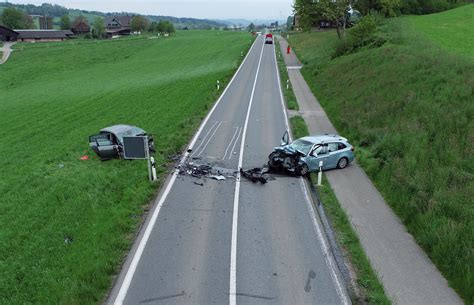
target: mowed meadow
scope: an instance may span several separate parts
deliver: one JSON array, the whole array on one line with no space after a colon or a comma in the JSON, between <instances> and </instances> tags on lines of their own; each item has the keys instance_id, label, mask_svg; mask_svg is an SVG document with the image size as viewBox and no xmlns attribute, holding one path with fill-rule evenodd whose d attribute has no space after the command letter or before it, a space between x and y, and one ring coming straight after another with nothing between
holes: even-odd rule
<instances>
[{"instance_id":1,"label":"mowed meadow","mask_svg":"<svg viewBox=\"0 0 474 305\"><path fill-rule=\"evenodd\" d=\"M129 38L111 41L73 41L62 43L34 44L17 44L9 61L0 67L0 188L0 304L94 304L102 301L123 258L129 248L144 214L160 183L148 183L146 162L117 160L103 162L96 158L88 146L88 136L97 132L104 127L116 124L131 124L139 126L154 135L157 150L156 156L161 183L169 171L169 156L180 151L189 140L199 124L219 95L215 85L218 79L225 85L230 79L252 42L248 33L205 31L183 31L170 38L151 39L145 38ZM79 159L88 154L89 160Z\"/></svg>"}]
</instances>

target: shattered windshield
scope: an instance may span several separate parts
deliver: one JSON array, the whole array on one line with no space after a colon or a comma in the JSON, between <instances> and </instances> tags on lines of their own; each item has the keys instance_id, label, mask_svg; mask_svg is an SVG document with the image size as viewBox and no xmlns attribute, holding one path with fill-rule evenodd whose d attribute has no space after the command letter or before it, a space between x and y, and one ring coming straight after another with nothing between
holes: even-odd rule
<instances>
[{"instance_id":1,"label":"shattered windshield","mask_svg":"<svg viewBox=\"0 0 474 305\"><path fill-rule=\"evenodd\" d=\"M298 139L291 143L290 146L296 150L304 154L305 155L307 155L311 149L313 145L311 142L300 139Z\"/></svg>"}]
</instances>

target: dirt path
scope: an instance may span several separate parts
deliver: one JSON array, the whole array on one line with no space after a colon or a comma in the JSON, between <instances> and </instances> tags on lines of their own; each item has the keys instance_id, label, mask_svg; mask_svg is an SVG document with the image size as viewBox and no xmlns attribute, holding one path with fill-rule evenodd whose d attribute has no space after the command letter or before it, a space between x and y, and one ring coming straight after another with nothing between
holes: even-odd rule
<instances>
[{"instance_id":1,"label":"dirt path","mask_svg":"<svg viewBox=\"0 0 474 305\"><path fill-rule=\"evenodd\" d=\"M353 228L357 234L373 269L377 274L384 287L386 293L394 304L459 304L463 303L457 294L449 287L447 282L397 217L360 166L355 162L343 170L334 170L325 172L328 180L340 204L347 214ZM311 134L338 133L296 66L299 62L291 49L291 54L286 54L287 41L279 38L280 45L288 70L289 77L300 108L299 113L303 117Z\"/></svg>"},{"instance_id":2,"label":"dirt path","mask_svg":"<svg viewBox=\"0 0 474 305\"><path fill-rule=\"evenodd\" d=\"M3 46L3 48L1 48L2 53L2 57L0 60L0 64L4 64L8 59L10 55L13 50L10 48L16 43L14 42L5 42Z\"/></svg>"}]
</instances>

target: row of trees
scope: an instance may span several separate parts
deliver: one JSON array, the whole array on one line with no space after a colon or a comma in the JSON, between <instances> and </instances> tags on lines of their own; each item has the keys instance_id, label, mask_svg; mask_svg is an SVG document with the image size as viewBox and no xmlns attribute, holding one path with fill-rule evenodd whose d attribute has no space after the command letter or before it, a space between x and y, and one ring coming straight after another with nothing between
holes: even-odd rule
<instances>
[{"instance_id":1,"label":"row of trees","mask_svg":"<svg viewBox=\"0 0 474 305\"><path fill-rule=\"evenodd\" d=\"M31 16L27 14L23 11L19 9L16 9L12 7L9 7L4 9L0 19L0 24L12 29L34 29L35 25L33 20Z\"/></svg>"},{"instance_id":2,"label":"row of trees","mask_svg":"<svg viewBox=\"0 0 474 305\"><path fill-rule=\"evenodd\" d=\"M131 23L131 30L135 32L142 32L147 31L151 33L170 34L175 32L175 28L171 22L167 20L162 20L158 22L150 22L148 18L140 15L137 15L132 18Z\"/></svg>"},{"instance_id":3,"label":"row of trees","mask_svg":"<svg viewBox=\"0 0 474 305\"><path fill-rule=\"evenodd\" d=\"M346 23L348 19L348 13L351 7L357 10L363 15L376 14L386 17L393 17L402 14L421 14L432 13L450 9L468 2L470 0L375 0L296 0L294 6L294 10L299 19L298 19L300 26L304 29L309 29L320 20L330 21L336 26L338 35L341 39L345 37L345 33Z\"/></svg>"},{"instance_id":4,"label":"row of trees","mask_svg":"<svg viewBox=\"0 0 474 305\"><path fill-rule=\"evenodd\" d=\"M0 24L13 29L35 29L35 24L31 16L27 14L22 10L13 7L9 7L4 9L0 19ZM158 22L149 22L148 18L140 15L137 15L132 18L130 26L131 26L131 31L136 32L142 32L147 31L153 33L159 33L163 35L174 33L175 29L172 23L167 20L162 20ZM68 15L62 15L60 22L60 29L65 30L69 30L81 24L89 25L89 21L86 17L81 15L76 17L73 22ZM97 16L99 17L95 17L91 25L92 29L91 35L95 38L102 38L105 34L106 31L104 23L104 18Z\"/></svg>"},{"instance_id":5,"label":"row of trees","mask_svg":"<svg viewBox=\"0 0 474 305\"><path fill-rule=\"evenodd\" d=\"M137 15L132 18L130 26L132 32L143 32L147 31L152 33L169 34L174 33L175 29L173 25L170 21L164 20L158 22L154 22L150 23L146 17L139 15ZM61 16L60 27L63 30L68 30L80 24L88 24L88 19L82 15L75 18L74 22L72 24L68 15ZM102 38L105 34L106 31L104 23L104 18L100 17L95 17L92 23L92 30L91 35L95 38Z\"/></svg>"}]
</instances>

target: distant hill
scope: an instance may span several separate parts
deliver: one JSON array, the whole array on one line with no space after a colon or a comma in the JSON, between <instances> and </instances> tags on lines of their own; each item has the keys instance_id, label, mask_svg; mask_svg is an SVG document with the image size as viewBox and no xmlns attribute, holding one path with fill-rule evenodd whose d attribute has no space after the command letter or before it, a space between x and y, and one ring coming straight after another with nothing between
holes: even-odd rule
<instances>
[{"instance_id":1,"label":"distant hill","mask_svg":"<svg viewBox=\"0 0 474 305\"><path fill-rule=\"evenodd\" d=\"M158 22L162 20L167 20L173 23L177 29L181 29L185 28L192 29L207 29L223 27L227 26L226 23L213 20L202 19L190 18L181 18L169 16L162 16L148 15L147 17L152 21Z\"/></svg>"},{"instance_id":2,"label":"distant hill","mask_svg":"<svg viewBox=\"0 0 474 305\"><path fill-rule=\"evenodd\" d=\"M255 19L251 20L247 19L225 19L223 20L214 20L217 22L225 23L225 24L230 26L234 25L238 25L247 26L251 23L253 23L256 25L270 25L270 24L275 22L276 20L280 24L286 24L286 20L268 19Z\"/></svg>"},{"instance_id":3,"label":"distant hill","mask_svg":"<svg viewBox=\"0 0 474 305\"><path fill-rule=\"evenodd\" d=\"M30 15L46 15L54 17L54 26L55 28L59 27L60 19L63 15L69 15L72 20L79 15L84 15L91 23L95 17L105 17L111 15L136 15L136 13L128 12L120 12L122 13L110 12L105 13L103 12L82 10L76 9L69 9L63 6L44 3L42 5L38 6L31 4L24 5L22 4L16 4L5 2L7 3L0 3L0 14L7 7L15 7L23 10ZM147 17L152 21L168 20L172 22L178 30L186 28L191 29L209 29L213 28L224 27L228 25L227 23L213 20L190 18L180 18L168 16L160 16L148 15Z\"/></svg>"}]
</instances>

